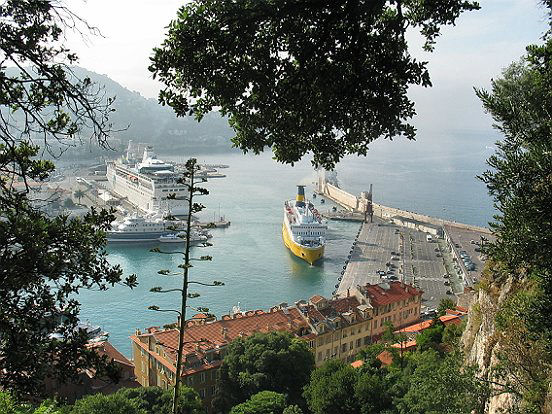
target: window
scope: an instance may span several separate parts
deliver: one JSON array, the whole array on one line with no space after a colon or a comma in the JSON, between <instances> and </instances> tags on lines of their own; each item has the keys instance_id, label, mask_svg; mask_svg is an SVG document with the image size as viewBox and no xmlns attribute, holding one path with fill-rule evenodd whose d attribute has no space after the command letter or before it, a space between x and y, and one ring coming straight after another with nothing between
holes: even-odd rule
<instances>
[{"instance_id":1,"label":"window","mask_svg":"<svg viewBox=\"0 0 552 414\"><path fill-rule=\"evenodd\" d=\"M205 389L200 389L199 392L199 394L201 398L205 398L206 392L205 394Z\"/></svg>"},{"instance_id":2,"label":"window","mask_svg":"<svg viewBox=\"0 0 552 414\"><path fill-rule=\"evenodd\" d=\"M370 343L370 338L369 336L365 336L364 339L364 345L369 345Z\"/></svg>"},{"instance_id":3,"label":"window","mask_svg":"<svg viewBox=\"0 0 552 414\"><path fill-rule=\"evenodd\" d=\"M216 390L217 391L215 386L211 386L211 395L215 395L216 394Z\"/></svg>"},{"instance_id":4,"label":"window","mask_svg":"<svg viewBox=\"0 0 552 414\"><path fill-rule=\"evenodd\" d=\"M360 338L356 340L356 346L357 348L361 346L361 338Z\"/></svg>"},{"instance_id":5,"label":"window","mask_svg":"<svg viewBox=\"0 0 552 414\"><path fill-rule=\"evenodd\" d=\"M203 383L205 382L206 378L205 372L201 372L200 375L200 382Z\"/></svg>"},{"instance_id":6,"label":"window","mask_svg":"<svg viewBox=\"0 0 552 414\"><path fill-rule=\"evenodd\" d=\"M193 386L193 376L189 376L187 379L187 384L191 386L192 384Z\"/></svg>"},{"instance_id":7,"label":"window","mask_svg":"<svg viewBox=\"0 0 552 414\"><path fill-rule=\"evenodd\" d=\"M342 344L341 348L341 352L346 352L347 350L347 344L345 343L346 344Z\"/></svg>"},{"instance_id":8,"label":"window","mask_svg":"<svg viewBox=\"0 0 552 414\"><path fill-rule=\"evenodd\" d=\"M314 348L315 344L315 342L316 341L313 340L309 341L309 346L310 348Z\"/></svg>"}]
</instances>

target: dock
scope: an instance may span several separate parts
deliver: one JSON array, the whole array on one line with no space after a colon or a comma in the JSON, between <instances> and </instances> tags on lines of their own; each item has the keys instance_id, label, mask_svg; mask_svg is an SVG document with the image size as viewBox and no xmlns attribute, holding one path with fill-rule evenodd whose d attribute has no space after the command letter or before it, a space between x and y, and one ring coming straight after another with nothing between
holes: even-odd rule
<instances>
[{"instance_id":1,"label":"dock","mask_svg":"<svg viewBox=\"0 0 552 414\"><path fill-rule=\"evenodd\" d=\"M343 219L360 222L360 227L336 284L335 296L346 296L351 288L369 283L374 284L395 280L413 285L423 290L423 309L435 309L442 298L448 297L453 299L464 292L465 288L472 288L481 276L485 257L480 255L479 243L493 238L489 229L436 218L379 204L372 202L372 191L364 192L358 197L339 188L336 181L332 182L320 177L314 191L341 206L345 210L323 214L329 219ZM462 260L467 254L476 269L468 270Z\"/></svg>"}]
</instances>

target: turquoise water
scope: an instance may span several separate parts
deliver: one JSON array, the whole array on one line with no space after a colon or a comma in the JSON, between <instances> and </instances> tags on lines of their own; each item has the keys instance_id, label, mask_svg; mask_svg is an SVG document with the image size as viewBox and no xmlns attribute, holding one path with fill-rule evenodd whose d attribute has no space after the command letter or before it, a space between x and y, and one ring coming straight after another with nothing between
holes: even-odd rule
<instances>
[{"instance_id":1,"label":"turquoise water","mask_svg":"<svg viewBox=\"0 0 552 414\"><path fill-rule=\"evenodd\" d=\"M226 313L239 302L242 309L265 309L277 303L306 299L315 294L330 296L359 227L358 223L330 222L325 258L322 264L313 267L292 255L283 245L281 238L282 202L295 196L295 184L307 184L308 198L312 194L313 170L308 159L291 167L275 163L268 154L254 157L235 154L197 155L199 162L229 164L230 168L222 170L228 177L212 180L205 184L211 194L201 200L207 207L203 214L205 220L211 219L220 210L232 223L228 229L213 229L212 248L193 250L196 256L208 254L214 257L212 262L197 262L191 272L192 279L203 281L221 280L226 284L222 287L192 289L203 296L189 302L195 306L206 306L219 316ZM337 168L341 187L355 193L369 189L369 184L374 183L374 201L410 210L479 225L486 225L492 214L492 207L484 186L473 177L485 169L484 159L492 153L492 138L471 135L459 137L452 136L429 138L415 143L377 142L366 158L347 158ZM79 296L82 306L82 318L100 325L110 333L110 341L126 355L130 355L130 335L138 328L161 325L175 321L175 314L148 311L146 306L155 304L168 309L179 307L178 294L156 294L148 292L152 286L181 287L181 278L157 275L159 269L177 269L180 255L163 255L147 252L151 245L109 247L110 260L123 266L125 273L137 273L140 285L133 290L118 286L105 292L82 292ZM321 209L328 209L332 204L321 205L317 198L314 203ZM182 161L187 157L162 157Z\"/></svg>"}]
</instances>

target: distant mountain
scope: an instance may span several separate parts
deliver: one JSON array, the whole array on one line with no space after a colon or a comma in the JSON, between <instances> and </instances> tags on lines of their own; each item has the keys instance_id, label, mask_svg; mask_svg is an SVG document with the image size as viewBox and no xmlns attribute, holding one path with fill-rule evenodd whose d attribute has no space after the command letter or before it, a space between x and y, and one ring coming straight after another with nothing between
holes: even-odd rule
<instances>
[{"instance_id":1,"label":"distant mountain","mask_svg":"<svg viewBox=\"0 0 552 414\"><path fill-rule=\"evenodd\" d=\"M214 112L204 117L202 121L198 122L192 117L177 118L170 107L161 106L155 99L147 99L137 92L129 90L105 75L101 75L79 67L73 67L74 72L79 78L88 77L97 84L105 87L106 96L116 96L114 107L116 111L109 117L115 129L129 126L127 130L115 134L125 146L129 139L139 142L153 143L158 151L171 150L199 150L220 151L231 150L230 138L233 136L233 132L229 126L226 119Z\"/></svg>"},{"instance_id":2,"label":"distant mountain","mask_svg":"<svg viewBox=\"0 0 552 414\"><path fill-rule=\"evenodd\" d=\"M177 118L171 108L159 105L156 99L148 99L136 92L128 89L106 76L78 67L72 67L73 71L77 77L82 78L88 77L95 83L104 87L106 97L115 97L114 107L115 111L110 116L110 121L113 125L113 129L127 129L113 134L114 149L121 150L126 147L129 139L139 142L149 143L153 144L158 152L178 151L184 153L221 152L232 151L230 139L233 135L233 131L228 125L227 120L214 111L198 122L192 117ZM77 156L81 157L87 154L93 156L101 154L93 145L85 145L78 148L71 149L64 156ZM7 74L13 76L18 72L16 68L7 68Z\"/></svg>"}]
</instances>

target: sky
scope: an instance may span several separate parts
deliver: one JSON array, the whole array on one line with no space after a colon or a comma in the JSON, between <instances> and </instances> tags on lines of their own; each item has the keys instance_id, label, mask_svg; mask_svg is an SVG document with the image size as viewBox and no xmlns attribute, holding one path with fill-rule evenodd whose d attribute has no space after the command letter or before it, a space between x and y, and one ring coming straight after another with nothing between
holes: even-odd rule
<instances>
[{"instance_id":1,"label":"sky","mask_svg":"<svg viewBox=\"0 0 552 414\"><path fill-rule=\"evenodd\" d=\"M456 26L444 28L433 53L426 53L421 50L421 43L416 35L411 33L408 37L412 47L410 52L419 59L428 61L433 88L413 87L410 92L418 113L413 123L421 130L437 132L444 130L456 130L482 131L490 129L491 119L482 112L481 105L473 91L473 87L489 88L491 79L500 76L502 69L522 55L527 44L538 42L546 28L546 15L538 0L480 0L481 10L465 13L458 19ZM71 2L71 9L91 24L99 28L103 36L82 38L76 34L68 37L68 46L80 56L79 66L106 75L131 90L137 91L147 98L156 98L161 85L153 80L147 69L153 47L160 45L166 32L166 27L176 15L178 8L185 2L174 0L75 0Z\"/></svg>"}]
</instances>

